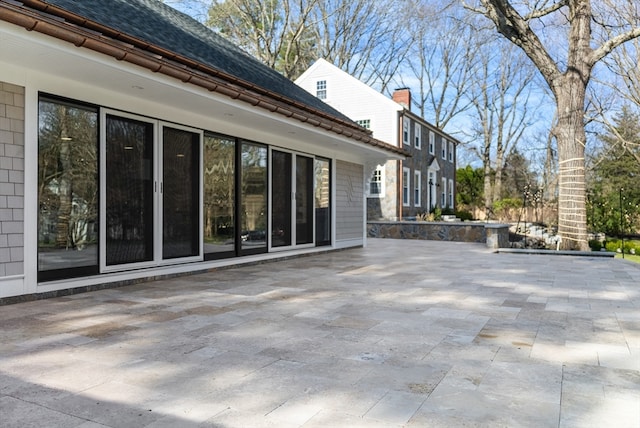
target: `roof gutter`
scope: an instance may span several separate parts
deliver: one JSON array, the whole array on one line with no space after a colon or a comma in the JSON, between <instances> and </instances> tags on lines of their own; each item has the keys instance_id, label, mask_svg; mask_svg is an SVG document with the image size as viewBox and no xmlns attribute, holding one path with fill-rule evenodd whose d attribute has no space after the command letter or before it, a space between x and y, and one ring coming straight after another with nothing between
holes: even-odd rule
<instances>
[{"instance_id":1,"label":"roof gutter","mask_svg":"<svg viewBox=\"0 0 640 428\"><path fill-rule=\"evenodd\" d=\"M130 36L39 0L22 0L24 6L0 0L0 20L20 26L29 31L35 31L73 44L78 47L83 47L144 68L149 70L208 90L299 121L404 157L410 156L405 150L373 138L368 131L355 124L327 114L311 107L255 85L160 47Z\"/></svg>"}]
</instances>

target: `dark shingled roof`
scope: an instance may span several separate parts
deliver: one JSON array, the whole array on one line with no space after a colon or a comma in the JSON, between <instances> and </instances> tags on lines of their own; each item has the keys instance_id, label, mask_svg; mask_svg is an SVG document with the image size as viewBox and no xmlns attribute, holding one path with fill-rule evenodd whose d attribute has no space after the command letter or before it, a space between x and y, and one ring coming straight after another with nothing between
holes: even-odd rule
<instances>
[{"instance_id":1,"label":"dark shingled roof","mask_svg":"<svg viewBox=\"0 0 640 428\"><path fill-rule=\"evenodd\" d=\"M236 77L259 87L303 104L344 121L352 122L352 120L323 102L271 68L263 64L191 17L168 6L157 0L45 0L49 4L60 7L83 17L165 49Z\"/></svg>"}]
</instances>

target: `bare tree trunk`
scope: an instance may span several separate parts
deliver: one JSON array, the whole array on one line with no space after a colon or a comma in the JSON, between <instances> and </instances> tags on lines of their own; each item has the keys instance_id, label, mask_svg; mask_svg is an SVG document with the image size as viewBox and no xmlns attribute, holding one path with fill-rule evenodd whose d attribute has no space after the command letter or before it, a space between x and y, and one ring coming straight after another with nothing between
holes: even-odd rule
<instances>
[{"instance_id":1,"label":"bare tree trunk","mask_svg":"<svg viewBox=\"0 0 640 428\"><path fill-rule=\"evenodd\" d=\"M553 131L558 144L559 170L559 179L558 232L563 241L562 246L569 249L587 250L586 205L585 165L585 152L586 136L584 124L584 103L586 91L586 86L580 82L564 85L557 91L558 120ZM567 74L567 79L582 79L577 72L573 74Z\"/></svg>"},{"instance_id":2,"label":"bare tree trunk","mask_svg":"<svg viewBox=\"0 0 640 428\"><path fill-rule=\"evenodd\" d=\"M484 197L485 219L489 219L492 215L493 199L492 192L493 188L491 180L491 156L490 152L491 144L491 135L485 135L485 145L482 153L483 171L483 191Z\"/></svg>"},{"instance_id":3,"label":"bare tree trunk","mask_svg":"<svg viewBox=\"0 0 640 428\"><path fill-rule=\"evenodd\" d=\"M591 0L567 0L552 2L517 2L518 9L508 0L478 0L480 8L468 7L492 21L499 33L523 50L539 70L555 96L558 117L556 125L552 132L557 139L559 164L559 231L563 238L562 249L587 249L586 233L585 148L586 138L584 117L586 89L594 66L617 47L640 36L636 2L595 2L597 9L594 13ZM533 28L547 28L547 23L554 22L552 15L559 15L557 21L566 23L564 30L554 35L567 34L564 40L552 37L547 38L548 46L543 44L544 30L537 34ZM609 39L593 40L592 23L600 27L597 36L606 35ZM566 48L566 58L559 59L550 54L561 51Z\"/></svg>"}]
</instances>

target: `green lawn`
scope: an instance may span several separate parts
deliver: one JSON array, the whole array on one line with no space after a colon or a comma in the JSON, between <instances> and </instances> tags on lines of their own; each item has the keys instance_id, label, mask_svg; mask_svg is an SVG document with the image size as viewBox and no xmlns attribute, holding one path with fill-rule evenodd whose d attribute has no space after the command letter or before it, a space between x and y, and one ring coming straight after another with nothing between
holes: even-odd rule
<instances>
[{"instance_id":1,"label":"green lawn","mask_svg":"<svg viewBox=\"0 0 640 428\"><path fill-rule=\"evenodd\" d=\"M624 256L625 260L629 260L638 263L640 263L640 255L636 255L626 254ZM622 254L616 254L615 258L622 258Z\"/></svg>"}]
</instances>

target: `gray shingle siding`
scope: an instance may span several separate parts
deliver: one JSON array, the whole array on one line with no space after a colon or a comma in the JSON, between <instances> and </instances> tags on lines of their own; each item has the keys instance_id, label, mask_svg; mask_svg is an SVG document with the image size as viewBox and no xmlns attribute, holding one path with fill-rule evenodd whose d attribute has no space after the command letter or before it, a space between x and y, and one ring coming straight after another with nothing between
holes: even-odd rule
<instances>
[{"instance_id":1,"label":"gray shingle siding","mask_svg":"<svg viewBox=\"0 0 640 428\"><path fill-rule=\"evenodd\" d=\"M363 169L362 165L341 161L337 161L336 166L336 241L362 238L364 229L363 208L364 204Z\"/></svg>"},{"instance_id":2,"label":"gray shingle siding","mask_svg":"<svg viewBox=\"0 0 640 428\"><path fill-rule=\"evenodd\" d=\"M0 276L20 275L24 273L24 225L23 221L24 217L24 88L17 86L0 82Z\"/></svg>"}]
</instances>

